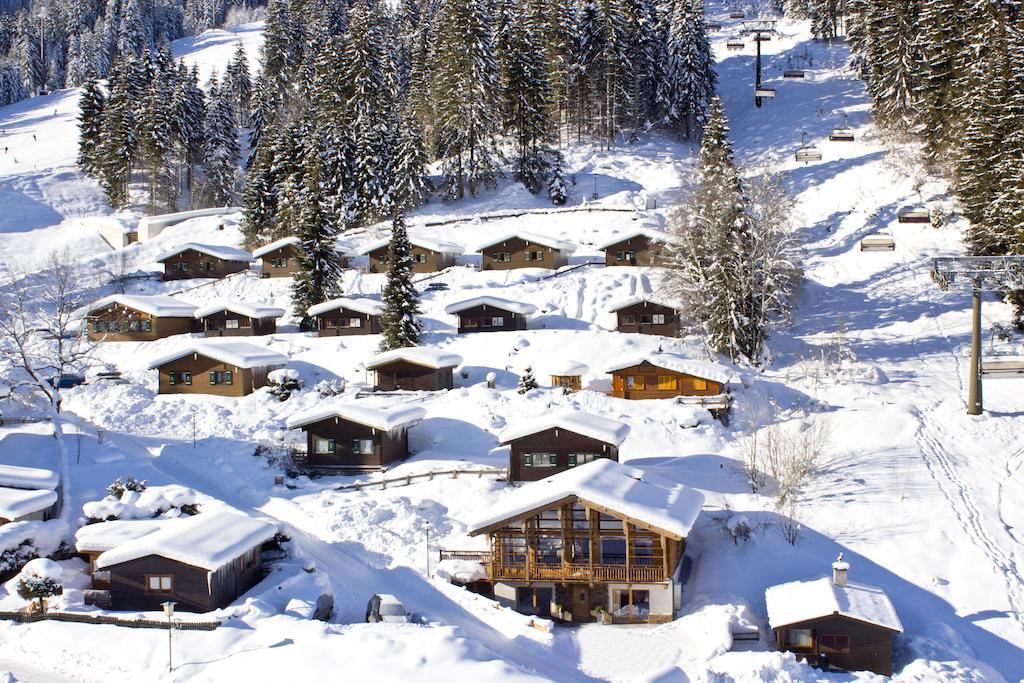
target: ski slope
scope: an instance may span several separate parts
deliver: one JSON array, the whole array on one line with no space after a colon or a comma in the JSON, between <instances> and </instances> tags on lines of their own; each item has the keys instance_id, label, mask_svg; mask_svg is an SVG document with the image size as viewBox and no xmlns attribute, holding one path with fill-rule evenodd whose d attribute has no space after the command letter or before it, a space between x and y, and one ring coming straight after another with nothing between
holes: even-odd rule
<instances>
[{"instance_id":1,"label":"ski slope","mask_svg":"<svg viewBox=\"0 0 1024 683\"><path fill-rule=\"evenodd\" d=\"M66 393L65 403L82 457L72 468L74 506L101 497L106 483L125 475L193 487L215 503L276 520L289 532L298 555L331 580L337 607L333 623L302 622L252 598L226 610L236 616L214 633L176 632L177 670L166 673L163 632L66 624L0 625L0 666L27 680L83 681L120 679L218 681L241 675L268 681L300 673L317 680L341 671L388 681L426 675L430 680L722 680L753 681L874 680L872 675L825 676L765 647L730 653L730 625L765 625L764 587L820 575L841 550L856 580L886 588L907 631L897 644L895 681L1016 681L1024 678L1024 395L1020 381L985 382L986 415L965 415L969 301L963 294L939 292L928 276L931 256L961 253L958 221L940 228L896 223L898 208L926 203L955 208L944 182L922 175L910 149L885 143L873 127L864 87L845 68L846 48L811 42L806 25L780 22L779 37L765 44L765 82L779 93L759 110L753 104L753 47L729 53L724 44L739 28L719 3L709 3L709 15L723 18L724 29L713 36L720 81L738 157L754 174L766 163L778 167L798 201L797 230L805 242L807 278L792 325L771 340L775 363L765 374L746 372L729 428L667 402L629 402L608 398L606 367L620 357L659 348L706 358L696 339L670 340L614 333L613 300L659 289L657 271L588 266L548 279L540 271L478 272L472 249L494 235L523 228L577 242L574 265L599 259L598 243L638 224L661 229L692 181L692 149L662 135L608 151L577 145L567 152L573 205L641 209L654 197L657 211L570 213L481 221L480 214L548 206L506 179L497 191L453 206L432 200L409 217L412 231L464 244L470 253L437 279L450 290L423 294L426 342L465 357L455 391L416 398L428 416L410 435L415 456L393 469L394 475L460 466L501 467L496 435L513 423L569 405L624 421L632 428L620 458L704 491L709 507L687 546L694 563L679 620L662 626L613 628L590 625L542 634L521 617L425 575L428 532L432 549L481 547L465 535L465 522L508 490L492 479L466 477L356 493L333 490L348 477L296 481L294 490L272 486L276 469L252 455L255 444L296 444L302 437L284 429L284 419L319 400L310 390L282 404L261 392L242 399L158 396L148 362L190 341L173 338L147 344L107 344L97 360L123 371L128 385L90 384ZM0 166L0 250L4 263L36 270L53 248L70 248L97 273L155 269L159 252L186 241L238 245L238 218L191 220L116 255L98 236L96 220L135 220L136 215L106 216L97 186L74 171L75 91L63 91L0 110L0 144L11 147ZM782 539L771 498L751 494L738 470L738 437L770 421L797 419L815 411L827 416L832 430L830 455L802 493L798 514L804 530L796 547ZM363 361L376 350L376 338L321 339L299 334L290 315L274 335L253 340L289 355L306 384L342 379L352 395L367 385ZM540 309L527 332L458 336L445 304L483 294L530 302ZM196 305L227 297L291 309L287 283L242 276L207 284L145 281L132 284L132 293L173 293ZM257 26L179 41L174 51L207 73L223 67L241 38L253 58L261 37ZM519 396L514 385L528 366L545 386L548 368L570 358L588 364L587 391L569 396L547 389ZM360 624L366 601L374 591L396 593L426 623L399 627ZM757 527L751 541L735 546L716 519L727 511L745 514ZM345 294L377 296L384 276L346 272ZM893 253L861 253L861 237L890 230L897 245ZM823 161L803 166L792 158L804 140L821 148ZM379 225L343 238L341 246L355 250L380 234ZM985 324L1009 321L1008 307L986 299ZM7 428L0 433L0 459L26 445ZM828 132L847 123L856 131L855 143L828 143ZM783 80L780 72L791 65L806 66L806 80ZM460 223L432 228L422 224L457 217ZM89 295L109 294L99 276ZM495 391L483 386L489 371L498 376ZM822 354L844 358L826 367Z\"/></svg>"}]
</instances>

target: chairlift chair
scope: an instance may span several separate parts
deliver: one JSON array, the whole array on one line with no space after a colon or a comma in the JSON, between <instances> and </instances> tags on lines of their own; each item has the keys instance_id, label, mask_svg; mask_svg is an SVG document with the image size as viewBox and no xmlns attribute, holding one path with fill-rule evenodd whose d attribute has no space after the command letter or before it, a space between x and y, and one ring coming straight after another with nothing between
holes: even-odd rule
<instances>
[{"instance_id":1,"label":"chairlift chair","mask_svg":"<svg viewBox=\"0 0 1024 683\"><path fill-rule=\"evenodd\" d=\"M989 358L983 356L981 363L981 376L992 379L1001 379L1024 378L1024 357L1016 356L997 356Z\"/></svg>"},{"instance_id":2,"label":"chairlift chair","mask_svg":"<svg viewBox=\"0 0 1024 683\"><path fill-rule=\"evenodd\" d=\"M755 89L755 96L763 98L775 98L776 94L776 88L763 86Z\"/></svg>"},{"instance_id":3,"label":"chairlift chair","mask_svg":"<svg viewBox=\"0 0 1024 683\"><path fill-rule=\"evenodd\" d=\"M931 222L931 218L930 211L925 208L909 208L898 211L898 223L922 223L926 224Z\"/></svg>"},{"instance_id":4,"label":"chairlift chair","mask_svg":"<svg viewBox=\"0 0 1024 683\"><path fill-rule=\"evenodd\" d=\"M767 42L771 40L771 35L768 33L757 31L754 37L755 41L760 42Z\"/></svg>"},{"instance_id":5,"label":"chairlift chair","mask_svg":"<svg viewBox=\"0 0 1024 683\"><path fill-rule=\"evenodd\" d=\"M729 19L745 19L745 13L742 11L733 11L729 13Z\"/></svg>"},{"instance_id":6,"label":"chairlift chair","mask_svg":"<svg viewBox=\"0 0 1024 683\"><path fill-rule=\"evenodd\" d=\"M788 69L783 71L783 77L789 79L805 79L805 71L800 69Z\"/></svg>"},{"instance_id":7,"label":"chairlift chair","mask_svg":"<svg viewBox=\"0 0 1024 683\"><path fill-rule=\"evenodd\" d=\"M878 233L869 235L863 238L860 243L860 250L863 252L891 252L895 250L895 243L892 236Z\"/></svg>"},{"instance_id":8,"label":"chairlift chair","mask_svg":"<svg viewBox=\"0 0 1024 683\"><path fill-rule=\"evenodd\" d=\"M848 128L839 128L832 131L829 136L829 140L835 142L851 142L855 141L855 136L853 130Z\"/></svg>"},{"instance_id":9,"label":"chairlift chair","mask_svg":"<svg viewBox=\"0 0 1024 683\"><path fill-rule=\"evenodd\" d=\"M726 45L728 50L742 50L745 46L744 41L734 40L729 40Z\"/></svg>"},{"instance_id":10,"label":"chairlift chair","mask_svg":"<svg viewBox=\"0 0 1024 683\"><path fill-rule=\"evenodd\" d=\"M723 28L721 23L716 21L710 21L705 23L706 30L711 31L719 31Z\"/></svg>"},{"instance_id":11,"label":"chairlift chair","mask_svg":"<svg viewBox=\"0 0 1024 683\"><path fill-rule=\"evenodd\" d=\"M817 148L813 146L808 146L797 150L795 157L795 161L803 163L818 162L822 161L822 152Z\"/></svg>"}]
</instances>

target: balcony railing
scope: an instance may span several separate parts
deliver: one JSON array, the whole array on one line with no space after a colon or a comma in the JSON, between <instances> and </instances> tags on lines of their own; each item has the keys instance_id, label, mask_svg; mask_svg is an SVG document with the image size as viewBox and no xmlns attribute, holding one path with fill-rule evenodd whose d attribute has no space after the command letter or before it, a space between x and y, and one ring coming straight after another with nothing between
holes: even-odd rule
<instances>
[{"instance_id":1,"label":"balcony railing","mask_svg":"<svg viewBox=\"0 0 1024 683\"><path fill-rule=\"evenodd\" d=\"M600 560L593 563L579 561L563 563L557 555L538 555L533 563L528 563L526 554L505 554L499 558L494 558L491 553L484 551L441 550L439 554L441 560L464 560L477 561L486 566L489 580L513 580L532 581L541 580L578 583L605 582L622 583L657 583L668 579L660 558L635 555L627 568L625 555L603 554Z\"/></svg>"}]
</instances>

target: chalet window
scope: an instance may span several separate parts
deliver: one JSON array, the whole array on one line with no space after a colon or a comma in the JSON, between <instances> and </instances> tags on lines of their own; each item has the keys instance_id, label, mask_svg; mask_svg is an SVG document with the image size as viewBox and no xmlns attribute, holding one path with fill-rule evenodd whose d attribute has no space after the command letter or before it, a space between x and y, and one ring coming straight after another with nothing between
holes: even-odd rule
<instances>
[{"instance_id":1,"label":"chalet window","mask_svg":"<svg viewBox=\"0 0 1024 683\"><path fill-rule=\"evenodd\" d=\"M225 322L225 329L239 329L240 323L238 319L226 319Z\"/></svg>"},{"instance_id":2,"label":"chalet window","mask_svg":"<svg viewBox=\"0 0 1024 683\"><path fill-rule=\"evenodd\" d=\"M504 327L504 316L495 316L490 319L491 325L493 327Z\"/></svg>"},{"instance_id":3,"label":"chalet window","mask_svg":"<svg viewBox=\"0 0 1024 683\"><path fill-rule=\"evenodd\" d=\"M522 565L526 563L527 549L527 542L525 537L521 535L500 536L501 554L501 562L507 565Z\"/></svg>"},{"instance_id":4,"label":"chalet window","mask_svg":"<svg viewBox=\"0 0 1024 683\"><path fill-rule=\"evenodd\" d=\"M544 261L544 252L541 250L527 250L525 253L525 261Z\"/></svg>"},{"instance_id":5,"label":"chalet window","mask_svg":"<svg viewBox=\"0 0 1024 683\"><path fill-rule=\"evenodd\" d=\"M362 325L362 319L356 317L348 319L348 326L352 328L360 328Z\"/></svg>"},{"instance_id":6,"label":"chalet window","mask_svg":"<svg viewBox=\"0 0 1024 683\"><path fill-rule=\"evenodd\" d=\"M345 319L338 320L333 318L329 318L324 320L324 326L327 328L335 328L341 326L339 323L344 321Z\"/></svg>"},{"instance_id":7,"label":"chalet window","mask_svg":"<svg viewBox=\"0 0 1024 683\"><path fill-rule=\"evenodd\" d=\"M538 529L542 529L557 530L561 528L561 520L558 508L546 510L537 516L537 525Z\"/></svg>"},{"instance_id":8,"label":"chalet window","mask_svg":"<svg viewBox=\"0 0 1024 683\"><path fill-rule=\"evenodd\" d=\"M147 320L138 320L126 319L124 322L124 330L127 332L151 332L151 321Z\"/></svg>"},{"instance_id":9,"label":"chalet window","mask_svg":"<svg viewBox=\"0 0 1024 683\"><path fill-rule=\"evenodd\" d=\"M675 376L671 375L658 375L658 390L663 391L673 391L677 389L677 381Z\"/></svg>"},{"instance_id":10,"label":"chalet window","mask_svg":"<svg viewBox=\"0 0 1024 683\"><path fill-rule=\"evenodd\" d=\"M599 523L601 531L622 531L623 527L623 523L621 519L604 513L599 513Z\"/></svg>"},{"instance_id":11,"label":"chalet window","mask_svg":"<svg viewBox=\"0 0 1024 683\"><path fill-rule=\"evenodd\" d=\"M553 453L528 453L524 455L524 467L557 467L557 454Z\"/></svg>"},{"instance_id":12,"label":"chalet window","mask_svg":"<svg viewBox=\"0 0 1024 683\"><path fill-rule=\"evenodd\" d=\"M352 453L359 455L374 455L374 439L353 439L352 444Z\"/></svg>"},{"instance_id":13,"label":"chalet window","mask_svg":"<svg viewBox=\"0 0 1024 683\"><path fill-rule=\"evenodd\" d=\"M641 324L644 325L648 325L652 323L652 316L650 315L642 315L641 318Z\"/></svg>"},{"instance_id":14,"label":"chalet window","mask_svg":"<svg viewBox=\"0 0 1024 683\"><path fill-rule=\"evenodd\" d=\"M700 391L704 391L708 389L708 384L706 380L698 378L693 378L693 386L694 390Z\"/></svg>"},{"instance_id":15,"label":"chalet window","mask_svg":"<svg viewBox=\"0 0 1024 683\"><path fill-rule=\"evenodd\" d=\"M850 638L848 634L821 634L818 639L819 648L821 652L832 653L850 653Z\"/></svg>"},{"instance_id":16,"label":"chalet window","mask_svg":"<svg viewBox=\"0 0 1024 683\"><path fill-rule=\"evenodd\" d=\"M635 252L631 250L620 250L616 252L616 260L631 263L635 262Z\"/></svg>"},{"instance_id":17,"label":"chalet window","mask_svg":"<svg viewBox=\"0 0 1024 683\"><path fill-rule=\"evenodd\" d=\"M573 529L589 529L589 514L585 507L577 503L572 505L570 509L571 525Z\"/></svg>"},{"instance_id":18,"label":"chalet window","mask_svg":"<svg viewBox=\"0 0 1024 683\"><path fill-rule=\"evenodd\" d=\"M492 260L499 262L511 262L511 254L508 252L492 252Z\"/></svg>"},{"instance_id":19,"label":"chalet window","mask_svg":"<svg viewBox=\"0 0 1024 683\"><path fill-rule=\"evenodd\" d=\"M330 439L317 436L314 436L313 443L314 449L314 453L320 455L334 455L336 451L336 444L334 439Z\"/></svg>"},{"instance_id":20,"label":"chalet window","mask_svg":"<svg viewBox=\"0 0 1024 683\"><path fill-rule=\"evenodd\" d=\"M480 320L480 326L483 327L490 327L491 325L491 318L486 316Z\"/></svg>"},{"instance_id":21,"label":"chalet window","mask_svg":"<svg viewBox=\"0 0 1024 683\"><path fill-rule=\"evenodd\" d=\"M654 314L650 317L652 317L652 323L658 325L665 324L666 320L665 314Z\"/></svg>"},{"instance_id":22,"label":"chalet window","mask_svg":"<svg viewBox=\"0 0 1024 683\"><path fill-rule=\"evenodd\" d=\"M233 375L232 371L209 371L209 381L211 385L233 385Z\"/></svg>"},{"instance_id":23,"label":"chalet window","mask_svg":"<svg viewBox=\"0 0 1024 683\"><path fill-rule=\"evenodd\" d=\"M462 320L462 326L466 328L474 328L478 327L478 322L477 318L473 317L463 317Z\"/></svg>"},{"instance_id":24,"label":"chalet window","mask_svg":"<svg viewBox=\"0 0 1024 683\"><path fill-rule=\"evenodd\" d=\"M427 263L427 254L422 252L416 253L415 251L412 255L412 259L414 263Z\"/></svg>"},{"instance_id":25,"label":"chalet window","mask_svg":"<svg viewBox=\"0 0 1024 683\"><path fill-rule=\"evenodd\" d=\"M562 558L562 540L561 536L553 536L541 535L537 537L536 546L536 558L538 564L556 565L561 564Z\"/></svg>"},{"instance_id":26,"label":"chalet window","mask_svg":"<svg viewBox=\"0 0 1024 683\"><path fill-rule=\"evenodd\" d=\"M168 373L169 384L174 385L179 384L192 385L192 379L191 372L187 371L173 371Z\"/></svg>"},{"instance_id":27,"label":"chalet window","mask_svg":"<svg viewBox=\"0 0 1024 683\"><path fill-rule=\"evenodd\" d=\"M636 325L636 319L635 315L629 314L624 314L620 316L620 325Z\"/></svg>"},{"instance_id":28,"label":"chalet window","mask_svg":"<svg viewBox=\"0 0 1024 683\"><path fill-rule=\"evenodd\" d=\"M173 591L173 575L147 575L146 580L147 592L154 593L154 592L167 593Z\"/></svg>"},{"instance_id":29,"label":"chalet window","mask_svg":"<svg viewBox=\"0 0 1024 683\"><path fill-rule=\"evenodd\" d=\"M613 615L617 617L636 618L641 618L646 619L650 613L650 593L646 590L638 590L637 589L616 591L618 594L615 604L616 608Z\"/></svg>"},{"instance_id":30,"label":"chalet window","mask_svg":"<svg viewBox=\"0 0 1024 683\"><path fill-rule=\"evenodd\" d=\"M177 272L182 268L180 268L182 264L177 262L174 262L170 264L172 273L173 272Z\"/></svg>"},{"instance_id":31,"label":"chalet window","mask_svg":"<svg viewBox=\"0 0 1024 683\"><path fill-rule=\"evenodd\" d=\"M200 261L199 266L200 270L211 271L215 271L216 265L214 261Z\"/></svg>"},{"instance_id":32,"label":"chalet window","mask_svg":"<svg viewBox=\"0 0 1024 683\"><path fill-rule=\"evenodd\" d=\"M813 631L810 629L785 629L783 640L783 645L785 648L806 649L813 649Z\"/></svg>"},{"instance_id":33,"label":"chalet window","mask_svg":"<svg viewBox=\"0 0 1024 683\"><path fill-rule=\"evenodd\" d=\"M286 268L288 265L288 257L278 257L276 258L272 258L270 261L271 266L275 268Z\"/></svg>"},{"instance_id":34,"label":"chalet window","mask_svg":"<svg viewBox=\"0 0 1024 683\"><path fill-rule=\"evenodd\" d=\"M601 564L624 565L626 558L626 542L624 538L601 538L600 544L601 554Z\"/></svg>"},{"instance_id":35,"label":"chalet window","mask_svg":"<svg viewBox=\"0 0 1024 683\"><path fill-rule=\"evenodd\" d=\"M655 557L654 544L654 539L650 537L634 537L633 542L633 564L637 566L651 566L659 563L658 558Z\"/></svg>"},{"instance_id":36,"label":"chalet window","mask_svg":"<svg viewBox=\"0 0 1024 683\"><path fill-rule=\"evenodd\" d=\"M592 453L568 453L568 466L573 467L591 462L602 457L600 454Z\"/></svg>"},{"instance_id":37,"label":"chalet window","mask_svg":"<svg viewBox=\"0 0 1024 683\"><path fill-rule=\"evenodd\" d=\"M637 375L635 376L631 375L626 377L626 381L627 389L633 391L641 391L645 389L645 377L642 375Z\"/></svg>"}]
</instances>

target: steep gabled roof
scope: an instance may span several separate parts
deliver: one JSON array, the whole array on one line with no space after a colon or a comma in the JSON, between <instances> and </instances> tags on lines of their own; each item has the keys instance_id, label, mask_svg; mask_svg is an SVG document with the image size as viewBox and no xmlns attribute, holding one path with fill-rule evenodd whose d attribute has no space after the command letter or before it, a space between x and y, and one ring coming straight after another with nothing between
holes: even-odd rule
<instances>
[{"instance_id":1,"label":"steep gabled roof","mask_svg":"<svg viewBox=\"0 0 1024 683\"><path fill-rule=\"evenodd\" d=\"M209 340L196 342L185 346L177 351L154 360L149 364L149 369L155 369L165 364L179 359L194 353L234 366L247 369L261 367L281 366L286 364L289 360L287 356L276 352L250 343L238 341L215 341Z\"/></svg>"},{"instance_id":2,"label":"steep gabled roof","mask_svg":"<svg viewBox=\"0 0 1024 683\"><path fill-rule=\"evenodd\" d=\"M391 350L372 357L366 364L366 369L371 370L396 361L404 361L429 368L438 369L457 366L463 361L462 357L456 354L445 352L435 348L425 347L411 347Z\"/></svg>"},{"instance_id":3,"label":"steep gabled roof","mask_svg":"<svg viewBox=\"0 0 1024 683\"><path fill-rule=\"evenodd\" d=\"M197 306L168 296L160 295L147 296L143 295L135 295L115 294L103 298L95 302L88 310L89 314L113 305L119 305L158 317L183 317L192 318Z\"/></svg>"},{"instance_id":4,"label":"steep gabled roof","mask_svg":"<svg viewBox=\"0 0 1024 683\"><path fill-rule=\"evenodd\" d=\"M269 243L253 251L252 254L253 258L258 258L277 250L287 246L292 246L301 244L299 238L295 236L289 236Z\"/></svg>"},{"instance_id":5,"label":"steep gabled roof","mask_svg":"<svg viewBox=\"0 0 1024 683\"><path fill-rule=\"evenodd\" d=\"M192 250L226 261L232 261L249 262L253 260L253 256L250 252L237 248L221 245L210 245L190 242L179 246L160 255L156 260L160 262L187 251Z\"/></svg>"},{"instance_id":6,"label":"steep gabled roof","mask_svg":"<svg viewBox=\"0 0 1024 683\"><path fill-rule=\"evenodd\" d=\"M408 239L411 245L417 247L434 252L460 255L464 253L464 248L460 245L455 243L442 240L437 240L420 236L409 235ZM364 255L388 245L391 239L380 239L363 246L358 253Z\"/></svg>"},{"instance_id":7,"label":"steep gabled roof","mask_svg":"<svg viewBox=\"0 0 1024 683\"><path fill-rule=\"evenodd\" d=\"M669 353L651 353L625 358L616 362L607 369L608 373L639 365L645 361L654 366L693 376L718 382L724 384L728 384L734 380L735 374L726 366L716 363L690 359L677 354Z\"/></svg>"},{"instance_id":8,"label":"steep gabled roof","mask_svg":"<svg viewBox=\"0 0 1024 683\"><path fill-rule=\"evenodd\" d=\"M546 509L569 499L575 499L630 518L640 524L679 539L686 538L703 507L704 496L698 491L605 458L601 458L518 488L510 492L477 519L468 525L469 535L478 535L517 519Z\"/></svg>"},{"instance_id":9,"label":"steep gabled roof","mask_svg":"<svg viewBox=\"0 0 1024 683\"><path fill-rule=\"evenodd\" d=\"M364 298L337 298L322 303L311 306L306 310L309 315L314 316L344 308L368 315L377 316L381 315L384 311L384 307L383 303L375 300Z\"/></svg>"},{"instance_id":10,"label":"steep gabled roof","mask_svg":"<svg viewBox=\"0 0 1024 683\"><path fill-rule=\"evenodd\" d=\"M479 246L476 251L480 252L498 244L507 241L518 238L528 242L545 246L567 253L573 253L576 249L576 245L556 238L527 231L517 231L504 234L491 239Z\"/></svg>"},{"instance_id":11,"label":"steep gabled roof","mask_svg":"<svg viewBox=\"0 0 1024 683\"><path fill-rule=\"evenodd\" d=\"M291 429L303 427L327 419L336 417L346 421L357 423L382 431L388 431L405 426L410 426L421 421L426 413L422 407L406 405L377 406L367 405L363 402L344 401L336 402L304 411L291 416L286 421L286 426Z\"/></svg>"},{"instance_id":12,"label":"steep gabled roof","mask_svg":"<svg viewBox=\"0 0 1024 683\"><path fill-rule=\"evenodd\" d=\"M552 413L544 414L529 420L522 421L502 432L499 439L502 445L521 438L551 429L558 428L613 445L618 446L624 441L630 430L629 426L616 420L578 410L565 410Z\"/></svg>"},{"instance_id":13,"label":"steep gabled roof","mask_svg":"<svg viewBox=\"0 0 1024 683\"><path fill-rule=\"evenodd\" d=\"M845 586L836 586L830 577L825 576L814 580L791 582L770 587L766 590L765 597L770 625L773 629L824 617L839 615L901 633L903 628L892 602L882 589L868 585L850 582Z\"/></svg>"},{"instance_id":14,"label":"steep gabled roof","mask_svg":"<svg viewBox=\"0 0 1024 683\"><path fill-rule=\"evenodd\" d=\"M252 318L260 319L265 318L278 318L284 316L286 311L282 308L236 301L217 301L197 309L193 316L198 319L223 311L227 311Z\"/></svg>"},{"instance_id":15,"label":"steep gabled roof","mask_svg":"<svg viewBox=\"0 0 1024 683\"><path fill-rule=\"evenodd\" d=\"M445 312L449 314L456 314L460 312L477 306L486 305L514 313L525 315L532 315L536 310L536 306L528 303L510 300L487 295L484 295L453 303L445 307Z\"/></svg>"}]
</instances>

